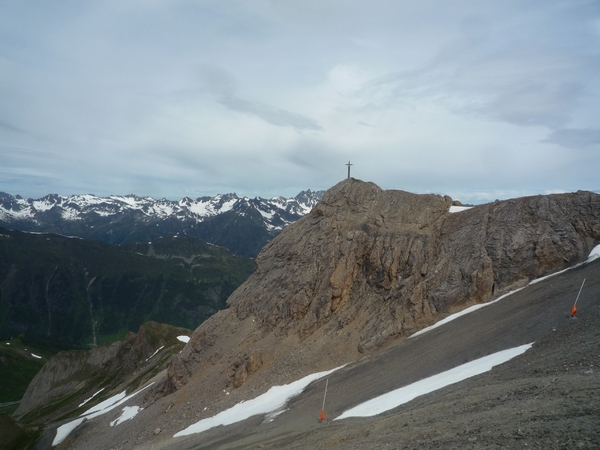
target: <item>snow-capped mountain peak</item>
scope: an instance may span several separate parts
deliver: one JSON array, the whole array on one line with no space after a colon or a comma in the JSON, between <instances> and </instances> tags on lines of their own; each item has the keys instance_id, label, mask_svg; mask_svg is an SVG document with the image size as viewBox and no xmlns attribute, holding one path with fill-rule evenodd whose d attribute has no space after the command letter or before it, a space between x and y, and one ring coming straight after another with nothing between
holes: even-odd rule
<instances>
[{"instance_id":1,"label":"snow-capped mountain peak","mask_svg":"<svg viewBox=\"0 0 600 450\"><path fill-rule=\"evenodd\" d=\"M205 196L194 199L187 197L174 201L163 199L157 200L150 197L140 197L132 194L101 197L89 194L66 196L51 194L39 199L25 199L5 193L0 193L0 226L27 231L52 232L116 243L138 240L144 240L161 235L181 232L199 237L209 242L227 246L235 252L235 244L230 244L231 236L224 236L228 233L236 234L224 223L234 219L234 228L260 227L266 235L261 238L262 245L287 226L309 212L321 198L323 192L307 190L292 198L276 197L271 199L240 197L235 193L220 194L213 197ZM218 219L220 231L212 230L209 221ZM256 250L244 253L255 256Z\"/></svg>"}]
</instances>

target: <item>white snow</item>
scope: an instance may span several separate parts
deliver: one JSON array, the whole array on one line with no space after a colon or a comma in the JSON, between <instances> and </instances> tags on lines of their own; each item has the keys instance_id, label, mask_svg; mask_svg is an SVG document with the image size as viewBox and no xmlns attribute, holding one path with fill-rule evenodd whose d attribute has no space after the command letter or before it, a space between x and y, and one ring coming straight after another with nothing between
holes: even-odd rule
<instances>
[{"instance_id":1,"label":"white snow","mask_svg":"<svg viewBox=\"0 0 600 450\"><path fill-rule=\"evenodd\" d=\"M101 389L95 393L89 398L83 401L79 406L80 407L84 405L94 398L97 395L102 392L105 388L103 388Z\"/></svg>"},{"instance_id":2,"label":"white snow","mask_svg":"<svg viewBox=\"0 0 600 450\"><path fill-rule=\"evenodd\" d=\"M210 204L200 201L191 204L189 208L190 211L195 214L202 217L207 216L214 214L214 210L212 209Z\"/></svg>"},{"instance_id":3,"label":"white snow","mask_svg":"<svg viewBox=\"0 0 600 450\"><path fill-rule=\"evenodd\" d=\"M451 213L455 213L463 211L472 208L468 206L458 206L452 205L451 207L450 205L449 212Z\"/></svg>"},{"instance_id":4,"label":"white snow","mask_svg":"<svg viewBox=\"0 0 600 450\"><path fill-rule=\"evenodd\" d=\"M126 397L126 391L124 391L115 395L103 401L81 414L83 416L100 411L104 410L114 405Z\"/></svg>"},{"instance_id":5,"label":"white snow","mask_svg":"<svg viewBox=\"0 0 600 450\"><path fill-rule=\"evenodd\" d=\"M501 351L470 362L387 393L360 404L346 411L333 420L339 420L350 417L365 417L377 415L408 402L419 396L424 395L450 385L491 370L495 366L504 363L528 350L534 344L530 343L525 345Z\"/></svg>"},{"instance_id":6,"label":"white snow","mask_svg":"<svg viewBox=\"0 0 600 450\"><path fill-rule=\"evenodd\" d=\"M345 366L341 366L334 369L309 375L287 385L279 386L274 386L265 393L249 401L236 404L235 406L216 415L202 420L175 434L174 437L178 437L202 432L214 427L221 425L227 425L241 421L253 416L263 414L268 414L276 412L285 406L289 399L301 393L310 383L327 375Z\"/></svg>"},{"instance_id":7,"label":"white snow","mask_svg":"<svg viewBox=\"0 0 600 450\"><path fill-rule=\"evenodd\" d=\"M593 248L588 257L586 261L588 263L595 260L596 259L600 258L600 245L597 245L597 246Z\"/></svg>"},{"instance_id":8,"label":"white snow","mask_svg":"<svg viewBox=\"0 0 600 450\"><path fill-rule=\"evenodd\" d=\"M133 197L129 196L122 196L110 195L109 198L128 205L129 206L133 209L140 209L140 205L138 201L138 200Z\"/></svg>"},{"instance_id":9,"label":"white snow","mask_svg":"<svg viewBox=\"0 0 600 450\"><path fill-rule=\"evenodd\" d=\"M107 217L115 214L114 212L110 211L104 211L97 209L92 211L99 216L103 217Z\"/></svg>"},{"instance_id":10,"label":"white snow","mask_svg":"<svg viewBox=\"0 0 600 450\"><path fill-rule=\"evenodd\" d=\"M177 339L182 342L187 343L190 341L190 338L191 337L182 335L183 336L178 336Z\"/></svg>"},{"instance_id":11,"label":"white snow","mask_svg":"<svg viewBox=\"0 0 600 450\"><path fill-rule=\"evenodd\" d=\"M110 427L115 426L125 421L132 419L143 409L138 406L125 406L122 410L121 416L113 421L110 422Z\"/></svg>"},{"instance_id":12,"label":"white snow","mask_svg":"<svg viewBox=\"0 0 600 450\"><path fill-rule=\"evenodd\" d=\"M32 207L37 211L43 212L48 210L55 206L54 204L49 202L45 200L38 200L32 202Z\"/></svg>"},{"instance_id":13,"label":"white snow","mask_svg":"<svg viewBox=\"0 0 600 450\"><path fill-rule=\"evenodd\" d=\"M61 215L64 220L72 221L81 220L83 219L79 216L79 211L73 208L63 207L65 208L61 211Z\"/></svg>"},{"instance_id":14,"label":"white snow","mask_svg":"<svg viewBox=\"0 0 600 450\"><path fill-rule=\"evenodd\" d=\"M38 359L42 359L42 357L36 354L32 353L31 352L31 356Z\"/></svg>"},{"instance_id":15,"label":"white snow","mask_svg":"<svg viewBox=\"0 0 600 450\"><path fill-rule=\"evenodd\" d=\"M497 302L519 291L524 288L519 288L501 296L494 300L486 303L477 304L451 315L450 315L443 319L428 327L421 329L408 337L411 338L418 336L454 320L460 317Z\"/></svg>"},{"instance_id":16,"label":"white snow","mask_svg":"<svg viewBox=\"0 0 600 450\"><path fill-rule=\"evenodd\" d=\"M70 433L86 419L84 418L80 418L73 421L67 423L58 427L56 431L56 435L52 443L52 446L56 446L63 442Z\"/></svg>"},{"instance_id":17,"label":"white snow","mask_svg":"<svg viewBox=\"0 0 600 450\"><path fill-rule=\"evenodd\" d=\"M269 220L273 218L275 216L275 212L273 211L264 211L259 209L259 212L264 219Z\"/></svg>"},{"instance_id":18,"label":"white snow","mask_svg":"<svg viewBox=\"0 0 600 450\"><path fill-rule=\"evenodd\" d=\"M162 346L155 351L152 355L145 360L146 362L154 356L161 350L164 348L164 345Z\"/></svg>"},{"instance_id":19,"label":"white snow","mask_svg":"<svg viewBox=\"0 0 600 450\"><path fill-rule=\"evenodd\" d=\"M231 210L236 203L237 201L237 199L233 199L223 203L220 209L220 212L223 213L228 211Z\"/></svg>"},{"instance_id":20,"label":"white snow","mask_svg":"<svg viewBox=\"0 0 600 450\"><path fill-rule=\"evenodd\" d=\"M74 429L85 420L94 418L109 412L127 401L155 383L150 383L132 394L126 396L126 392L124 391L106 400L91 408L82 414L81 417L73 421L67 423L57 428L56 435L51 446L55 446L63 442L70 433Z\"/></svg>"}]
</instances>

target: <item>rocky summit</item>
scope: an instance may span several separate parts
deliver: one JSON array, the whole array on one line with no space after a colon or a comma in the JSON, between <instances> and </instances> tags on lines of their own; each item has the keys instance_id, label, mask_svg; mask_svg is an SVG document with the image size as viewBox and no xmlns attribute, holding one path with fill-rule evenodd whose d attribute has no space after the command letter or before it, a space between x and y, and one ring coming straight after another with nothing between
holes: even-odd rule
<instances>
[{"instance_id":1,"label":"rocky summit","mask_svg":"<svg viewBox=\"0 0 600 450\"><path fill-rule=\"evenodd\" d=\"M151 392L158 397L182 389L185 397L194 396L201 385L203 399L210 390L240 389L239 399L273 385L292 381L306 374L356 360L369 351L411 334L444 316L473 304L488 301L526 284L532 279L563 269L584 260L600 238L600 195L588 192L528 197L482 205L451 214L452 199L446 196L414 194L397 190L383 190L374 184L348 178L329 190L310 213L287 228L261 251L257 259L255 272L228 299L229 308L216 314L197 329L183 352L174 358L165 381Z\"/></svg>"},{"instance_id":2,"label":"rocky summit","mask_svg":"<svg viewBox=\"0 0 600 450\"><path fill-rule=\"evenodd\" d=\"M474 304L486 302L527 284L533 279L565 269L585 260L600 238L600 195L587 192L528 197L481 205L453 213L451 197L430 194L422 195L396 190L383 190L373 184L349 178L328 190L312 211L293 224L265 246L257 258L254 274L228 298L228 308L215 314L196 329L183 351L172 358L165 377L144 393L144 411L136 421L135 433L115 428L109 435L88 425L86 431L74 435L69 448L111 448L127 437L132 440L124 448L169 448L171 436L191 424L266 392L271 386L286 384L312 373L375 357L404 342L404 338L448 315ZM160 433L151 433L160 422Z\"/></svg>"}]
</instances>

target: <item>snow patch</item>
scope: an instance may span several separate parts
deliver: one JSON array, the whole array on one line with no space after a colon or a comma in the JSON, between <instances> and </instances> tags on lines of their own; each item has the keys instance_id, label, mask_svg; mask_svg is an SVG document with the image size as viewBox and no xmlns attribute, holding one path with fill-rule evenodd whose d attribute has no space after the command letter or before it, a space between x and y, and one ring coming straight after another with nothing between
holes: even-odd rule
<instances>
[{"instance_id":1,"label":"snow patch","mask_svg":"<svg viewBox=\"0 0 600 450\"><path fill-rule=\"evenodd\" d=\"M57 428L55 437L52 443L52 446L56 446L63 442L70 433L85 420L85 418L81 418L67 423Z\"/></svg>"},{"instance_id":2,"label":"snow patch","mask_svg":"<svg viewBox=\"0 0 600 450\"><path fill-rule=\"evenodd\" d=\"M121 416L113 421L110 422L110 427L118 425L123 422L134 418L143 408L136 406L128 407L130 406L125 406L122 410Z\"/></svg>"},{"instance_id":3,"label":"snow patch","mask_svg":"<svg viewBox=\"0 0 600 450\"><path fill-rule=\"evenodd\" d=\"M63 442L70 433L73 430L85 420L94 418L109 412L127 401L155 383L150 383L132 394L126 396L126 392L124 391L102 402L83 413L80 418L65 424L57 428L56 435L52 443L52 446L56 446Z\"/></svg>"},{"instance_id":4,"label":"snow patch","mask_svg":"<svg viewBox=\"0 0 600 450\"><path fill-rule=\"evenodd\" d=\"M462 316L466 315L484 307L488 306L501 300L519 291L524 288L519 288L501 296L494 300L486 303L477 304L463 310L457 313L450 315L443 319L428 327L421 329L408 337L411 338L418 336L454 320Z\"/></svg>"},{"instance_id":5,"label":"snow patch","mask_svg":"<svg viewBox=\"0 0 600 450\"><path fill-rule=\"evenodd\" d=\"M89 398L83 401L79 406L79 407L83 406L91 400L97 395L102 392L105 388L103 388L101 389L95 393Z\"/></svg>"},{"instance_id":6,"label":"snow patch","mask_svg":"<svg viewBox=\"0 0 600 450\"><path fill-rule=\"evenodd\" d=\"M191 337L182 335L183 336L177 336L177 339L182 342L187 343L190 341L190 338Z\"/></svg>"},{"instance_id":7,"label":"snow patch","mask_svg":"<svg viewBox=\"0 0 600 450\"><path fill-rule=\"evenodd\" d=\"M83 416L97 412L105 410L115 405L126 397L126 391L124 391L115 395L103 401L81 414Z\"/></svg>"},{"instance_id":8,"label":"snow patch","mask_svg":"<svg viewBox=\"0 0 600 450\"><path fill-rule=\"evenodd\" d=\"M145 360L146 362L153 357L161 350L164 348L164 345L162 346L155 351L152 355Z\"/></svg>"},{"instance_id":9,"label":"snow patch","mask_svg":"<svg viewBox=\"0 0 600 450\"><path fill-rule=\"evenodd\" d=\"M263 414L271 414L271 417L275 417L274 413L278 411L285 406L289 399L299 394L312 382L338 370L345 366L343 366L327 371L312 374L287 385L271 387L267 392L251 400L239 403L231 408L211 417L202 420L175 434L174 437L184 436L199 433L220 425L227 425L241 421L253 416Z\"/></svg>"},{"instance_id":10,"label":"snow patch","mask_svg":"<svg viewBox=\"0 0 600 450\"><path fill-rule=\"evenodd\" d=\"M456 213L461 212L465 210L472 208L468 206L458 206L452 205L451 207L450 205L449 212L452 213Z\"/></svg>"},{"instance_id":11,"label":"snow patch","mask_svg":"<svg viewBox=\"0 0 600 450\"><path fill-rule=\"evenodd\" d=\"M37 359L42 359L42 357L36 354L32 353L31 352L31 356Z\"/></svg>"},{"instance_id":12,"label":"snow patch","mask_svg":"<svg viewBox=\"0 0 600 450\"><path fill-rule=\"evenodd\" d=\"M495 366L504 363L528 350L534 343L530 343L517 347L501 351L470 362L395 390L372 399L348 410L333 420L339 420L351 417L365 417L374 416L397 407L421 396L491 370Z\"/></svg>"},{"instance_id":13,"label":"snow patch","mask_svg":"<svg viewBox=\"0 0 600 450\"><path fill-rule=\"evenodd\" d=\"M588 263L600 258L600 245L597 245L597 246L593 248L588 257L586 261Z\"/></svg>"}]
</instances>

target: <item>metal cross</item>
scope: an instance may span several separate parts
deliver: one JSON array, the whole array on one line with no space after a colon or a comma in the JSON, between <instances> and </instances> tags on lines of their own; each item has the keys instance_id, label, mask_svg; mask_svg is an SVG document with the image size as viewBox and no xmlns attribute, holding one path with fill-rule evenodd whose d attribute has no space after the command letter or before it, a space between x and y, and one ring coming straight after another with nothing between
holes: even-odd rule
<instances>
[{"instance_id":1,"label":"metal cross","mask_svg":"<svg viewBox=\"0 0 600 450\"><path fill-rule=\"evenodd\" d=\"M346 164L348 167L348 178L350 178L350 166L354 165L350 163L350 161Z\"/></svg>"}]
</instances>

